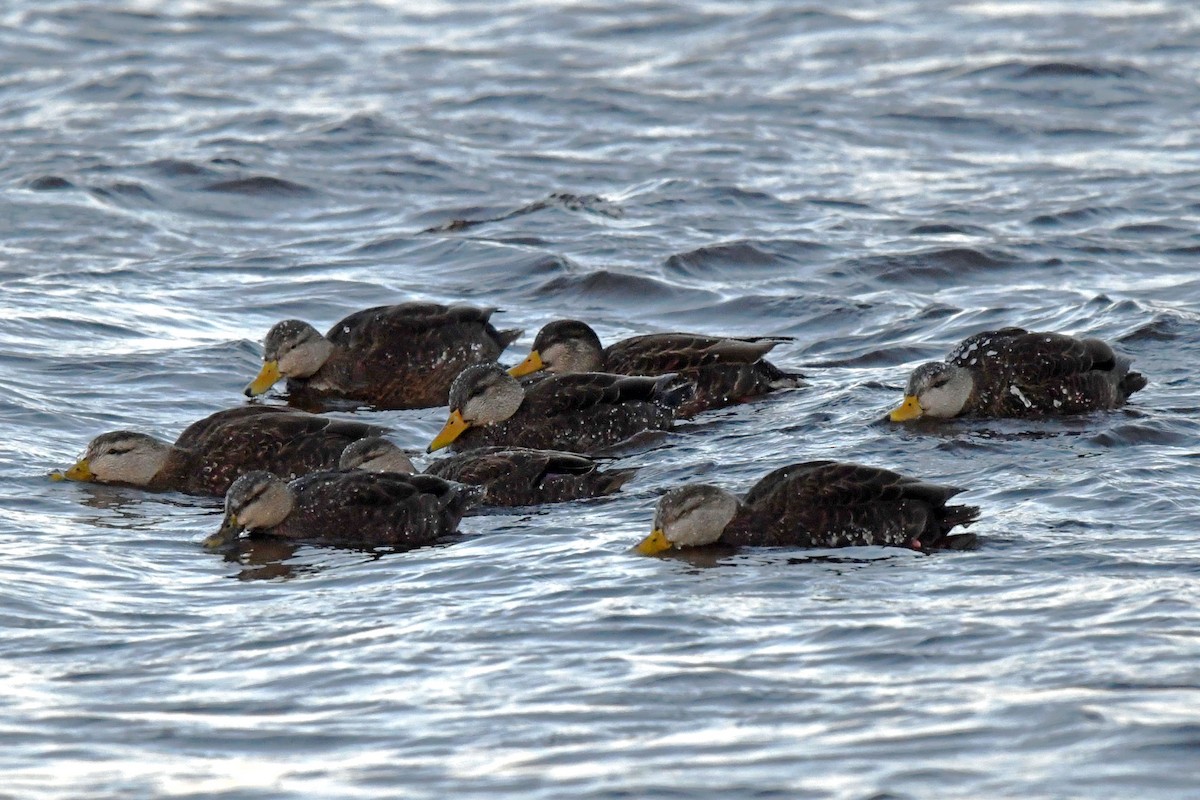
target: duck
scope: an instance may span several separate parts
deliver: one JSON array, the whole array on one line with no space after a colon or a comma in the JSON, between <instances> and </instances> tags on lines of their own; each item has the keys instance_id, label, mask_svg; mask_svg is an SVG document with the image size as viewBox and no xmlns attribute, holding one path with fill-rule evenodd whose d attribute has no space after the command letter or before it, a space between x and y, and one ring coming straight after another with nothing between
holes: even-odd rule
<instances>
[{"instance_id":1,"label":"duck","mask_svg":"<svg viewBox=\"0 0 1200 800\"><path fill-rule=\"evenodd\" d=\"M356 440L385 433L386 428L362 422L336 419L278 406L252 405L219 411L188 426L172 444L147 434L130 430L111 431L97 436L89 444L84 455L67 471L51 473L54 479L132 486L153 490L173 490L191 494L223 496L239 474L260 468L293 478L312 471L335 468L346 445Z\"/></svg>"},{"instance_id":2,"label":"duck","mask_svg":"<svg viewBox=\"0 0 1200 800\"><path fill-rule=\"evenodd\" d=\"M1144 375L1131 371L1131 358L1116 353L1108 343L1096 338L1081 338L1056 332L1036 332L1017 327L1010 327L978 333L965 339L941 362L928 362L915 368L908 379L903 403L888 414L892 422L904 422L920 419L1031 417L1075 414L1116 408L1126 403L1130 396L1148 385Z\"/></svg>"},{"instance_id":3,"label":"duck","mask_svg":"<svg viewBox=\"0 0 1200 800\"><path fill-rule=\"evenodd\" d=\"M523 332L518 329L498 330L488 321L497 308L413 302L369 308L354 313L339 321L323 336L308 322L292 319L274 324L264 340L263 365L258 375L246 387L243 394L252 397L263 394L284 377L290 397L333 399L365 403L377 409L406 409L442 406L446 403L451 382L464 367L477 363L494 361Z\"/></svg>"},{"instance_id":4,"label":"duck","mask_svg":"<svg viewBox=\"0 0 1200 800\"><path fill-rule=\"evenodd\" d=\"M506 507L536 505L609 495L616 492L636 473L636 469L601 470L595 460L575 453L517 447L492 446L469 451L434 461L425 468L424 473L485 489L482 504ZM359 469L413 474L417 471L410 458L396 445L383 437L366 437L348 445L340 458L339 469Z\"/></svg>"},{"instance_id":5,"label":"duck","mask_svg":"<svg viewBox=\"0 0 1200 800\"><path fill-rule=\"evenodd\" d=\"M887 469L848 462L821 460L788 465L766 475L741 499L724 489L708 484L691 484L671 489L658 500L652 532L634 548L641 554L654 555L671 549L711 546L813 547L826 548L871 545L895 546L927 552L939 549L968 549L976 544L973 534L950 534L953 527L970 525L980 514L977 506L947 506L947 501L965 490L902 475Z\"/></svg>"},{"instance_id":6,"label":"duck","mask_svg":"<svg viewBox=\"0 0 1200 800\"><path fill-rule=\"evenodd\" d=\"M350 470L328 470L311 473L288 482L266 470L254 470L237 477L225 495L225 514L219 530L204 540L204 548L217 551L234 543L245 530L253 536L268 536L317 544L408 549L430 544L455 532L464 513L478 501L481 491L432 476Z\"/></svg>"},{"instance_id":7,"label":"duck","mask_svg":"<svg viewBox=\"0 0 1200 800\"><path fill-rule=\"evenodd\" d=\"M602 372L627 375L661 375L674 372L694 385L693 397L680 407L678 417L690 417L703 411L740 403L776 390L804 386L802 374L782 371L763 357L777 345L793 339L784 336L722 337L690 333L660 333L635 336L604 347L595 331L581 320L559 319L544 325L536 336L529 354L522 362L510 369L510 374L518 378L543 371L552 374L567 374L581 372Z\"/></svg>"},{"instance_id":8,"label":"duck","mask_svg":"<svg viewBox=\"0 0 1200 800\"><path fill-rule=\"evenodd\" d=\"M456 450L463 451L485 446L515 446L589 454L610 448L646 430L670 430L680 404L690 396L692 387L671 374L658 377L587 373L548 376L524 386L501 366L495 363L469 366L454 380L449 393L450 417L426 450L430 453L453 444Z\"/></svg>"}]
</instances>

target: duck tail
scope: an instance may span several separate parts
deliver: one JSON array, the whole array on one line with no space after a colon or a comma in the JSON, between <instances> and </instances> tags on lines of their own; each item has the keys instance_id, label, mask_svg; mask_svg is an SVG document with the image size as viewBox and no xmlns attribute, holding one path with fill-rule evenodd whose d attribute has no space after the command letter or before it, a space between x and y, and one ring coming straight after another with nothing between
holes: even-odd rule
<instances>
[{"instance_id":1,"label":"duck tail","mask_svg":"<svg viewBox=\"0 0 1200 800\"><path fill-rule=\"evenodd\" d=\"M1128 372L1121 380L1119 384L1119 389L1122 394L1123 399L1127 399L1132 394L1142 389L1147 385L1148 381L1141 373L1135 372Z\"/></svg>"},{"instance_id":2,"label":"duck tail","mask_svg":"<svg viewBox=\"0 0 1200 800\"><path fill-rule=\"evenodd\" d=\"M696 387L694 382L676 373L668 373L659 377L655 382L654 393L658 401L669 408L678 409L688 401L692 399L696 392Z\"/></svg>"},{"instance_id":3,"label":"duck tail","mask_svg":"<svg viewBox=\"0 0 1200 800\"><path fill-rule=\"evenodd\" d=\"M497 339L502 348L506 348L513 343L523 335L523 329L505 329L497 331Z\"/></svg>"},{"instance_id":4,"label":"duck tail","mask_svg":"<svg viewBox=\"0 0 1200 800\"><path fill-rule=\"evenodd\" d=\"M976 521L980 514L979 506L957 505L955 506L945 506L942 510L942 520L943 529L947 532L957 526L968 526Z\"/></svg>"},{"instance_id":5,"label":"duck tail","mask_svg":"<svg viewBox=\"0 0 1200 800\"><path fill-rule=\"evenodd\" d=\"M977 506L958 505L954 506L945 506L938 510L938 535L935 541L927 543L927 550L939 549L952 550L967 550L977 548L977 536L972 533L951 534L950 531L957 526L968 526L978 520L981 509Z\"/></svg>"},{"instance_id":6,"label":"duck tail","mask_svg":"<svg viewBox=\"0 0 1200 800\"><path fill-rule=\"evenodd\" d=\"M804 380L805 376L798 372L788 372L783 370L767 361L763 360L757 365L765 374L767 386L773 390L799 388L807 385Z\"/></svg>"},{"instance_id":7,"label":"duck tail","mask_svg":"<svg viewBox=\"0 0 1200 800\"><path fill-rule=\"evenodd\" d=\"M598 495L608 495L616 492L636 474L637 468L628 468L596 473L597 479L596 487Z\"/></svg>"}]
</instances>

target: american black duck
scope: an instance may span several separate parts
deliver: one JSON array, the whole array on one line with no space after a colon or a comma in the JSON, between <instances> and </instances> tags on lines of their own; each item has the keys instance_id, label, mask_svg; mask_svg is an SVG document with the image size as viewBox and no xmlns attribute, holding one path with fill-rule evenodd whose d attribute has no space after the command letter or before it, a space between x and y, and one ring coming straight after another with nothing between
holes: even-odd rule
<instances>
[{"instance_id":1,"label":"american black duck","mask_svg":"<svg viewBox=\"0 0 1200 800\"><path fill-rule=\"evenodd\" d=\"M580 372L602 372L627 375L659 375L674 373L692 382L695 388L692 398L683 403L676 415L681 417L747 400L775 390L803 386L802 375L783 371L762 357L773 348L791 337L720 337L686 333L661 333L635 336L603 347L594 329L581 321L565 319L548 323L537 333L530 353L522 363L510 369L510 374L519 377L540 371L561 375Z\"/></svg>"},{"instance_id":2,"label":"american black duck","mask_svg":"<svg viewBox=\"0 0 1200 800\"><path fill-rule=\"evenodd\" d=\"M742 501L726 490L704 484L690 484L670 490L658 501L652 533L637 546L638 551L649 556L669 549L712 545L828 548L864 545L890 545L925 551L937 549L960 549L974 544L973 534L950 535L951 528L975 521L980 510L974 506L946 506L947 501L964 489L926 482L884 469L852 463L829 461L815 461L786 466L770 473L753 486Z\"/></svg>"},{"instance_id":3,"label":"american black duck","mask_svg":"<svg viewBox=\"0 0 1200 800\"><path fill-rule=\"evenodd\" d=\"M358 439L383 433L383 428L361 422L341 420L275 406L246 406L220 411L188 426L172 445L143 433L124 430L109 432L94 438L81 459L63 473L54 473L55 478L222 496L239 475L252 470L264 469L290 478L314 471L335 468L346 445Z\"/></svg>"},{"instance_id":4,"label":"american black duck","mask_svg":"<svg viewBox=\"0 0 1200 800\"><path fill-rule=\"evenodd\" d=\"M262 394L283 377L290 393L314 399L329 398L357 401L382 409L433 407L445 404L452 381L466 365L494 361L507 346L522 334L520 330L497 330L488 321L496 309L414 302L369 308L350 315L335 324L324 337L307 322L287 319L273 326L264 340L264 362L259 375L244 389L247 397Z\"/></svg>"},{"instance_id":5,"label":"american black duck","mask_svg":"<svg viewBox=\"0 0 1200 800\"><path fill-rule=\"evenodd\" d=\"M465 484L479 486L486 491L481 503L496 506L525 506L602 496L614 493L636 473L635 469L601 470L596 461L585 456L559 451L497 446L481 448L434 461L427 466L424 473ZM349 444L341 457L340 468L396 472L409 475L416 471L412 462L400 448L382 437L369 437Z\"/></svg>"},{"instance_id":6,"label":"american black duck","mask_svg":"<svg viewBox=\"0 0 1200 800\"><path fill-rule=\"evenodd\" d=\"M428 448L429 453L452 444L459 451L494 445L591 453L613 446L645 430L666 430L671 427L678 407L690 394L691 386L672 375L657 377L624 376L601 373L584 373L550 376L524 387L497 364L470 366L455 379L449 394L450 417Z\"/></svg>"},{"instance_id":7,"label":"american black duck","mask_svg":"<svg viewBox=\"0 0 1200 800\"><path fill-rule=\"evenodd\" d=\"M400 548L421 547L455 531L465 511L477 501L480 490L425 475L340 470L315 472L288 482L266 471L250 471L234 481L225 497L225 516L219 530L204 541L205 548L218 549L236 540L242 531L319 544L367 547L384 546Z\"/></svg>"},{"instance_id":8,"label":"american black duck","mask_svg":"<svg viewBox=\"0 0 1200 800\"><path fill-rule=\"evenodd\" d=\"M924 418L943 419L957 417L1026 417L1073 414L1118 407L1148 383L1142 374L1130 371L1131 359L1117 353L1104 341L1049 332L1033 332L1014 327L979 333L964 340L943 362L929 362L916 367L908 380L903 403L888 415L894 423Z\"/></svg>"}]
</instances>

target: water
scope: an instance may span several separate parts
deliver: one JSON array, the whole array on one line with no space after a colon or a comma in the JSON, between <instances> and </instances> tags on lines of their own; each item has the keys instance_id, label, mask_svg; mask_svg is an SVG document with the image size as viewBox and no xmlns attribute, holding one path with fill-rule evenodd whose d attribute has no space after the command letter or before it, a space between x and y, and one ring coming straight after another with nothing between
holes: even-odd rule
<instances>
[{"instance_id":1,"label":"water","mask_svg":"<svg viewBox=\"0 0 1200 800\"><path fill-rule=\"evenodd\" d=\"M617 3L179 3L12 0L0 14L0 305L0 672L0 795L16 797L874 797L1193 797L1200 758L1198 430L1200 109L1200 15L1189 2L832 4L659 2ZM527 329L505 360L519 360L542 323L563 314L588 319L604 339L668 329L795 336L773 359L810 375L810 388L701 417L621 460L642 470L617 498L469 518L463 542L401 554L259 548L235 561L204 553L197 543L219 524L214 500L49 482L100 431L129 426L171 438L192 420L240 402L268 326L293 315L323 327L358 307L407 298L500 305L500 325ZM822 457L851 458L965 486L982 511L980 551L927 557L897 550L753 551L709 562L630 556L666 486L702 478L742 491L774 466ZM940 357L969 332L1009 324L1103 336L1131 355L1151 382L1126 410L1065 420L953 423L936 432L879 425L915 362ZM423 448L445 417L435 409L376 414L405 446Z\"/></svg>"}]
</instances>

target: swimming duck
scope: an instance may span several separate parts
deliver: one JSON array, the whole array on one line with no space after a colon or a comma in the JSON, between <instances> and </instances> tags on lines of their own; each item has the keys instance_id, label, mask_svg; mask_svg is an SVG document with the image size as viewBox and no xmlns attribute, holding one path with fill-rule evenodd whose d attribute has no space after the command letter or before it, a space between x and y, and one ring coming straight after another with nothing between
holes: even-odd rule
<instances>
[{"instance_id":1,"label":"swimming duck","mask_svg":"<svg viewBox=\"0 0 1200 800\"><path fill-rule=\"evenodd\" d=\"M493 360L522 333L518 330L497 331L488 321L496 309L414 302L366 309L343 318L323 337L311 324L298 320L285 320L273 326L264 340L264 362L259 375L244 389L247 396L261 395L282 378L286 378L289 393L359 401L384 410L440 406L446 402L450 383L465 366Z\"/></svg>"},{"instance_id":2,"label":"swimming duck","mask_svg":"<svg viewBox=\"0 0 1200 800\"><path fill-rule=\"evenodd\" d=\"M920 550L961 549L975 543L973 534L948 535L952 527L974 523L980 510L973 506L946 506L947 501L964 489L922 481L885 469L845 462L822 460L791 465L771 472L752 487L742 501L728 491L707 484L692 484L670 490L658 501L652 532L635 549L649 556L669 549L713 545L738 546L837 547L864 545L890 545Z\"/></svg>"},{"instance_id":3,"label":"swimming duck","mask_svg":"<svg viewBox=\"0 0 1200 800\"><path fill-rule=\"evenodd\" d=\"M65 472L52 474L54 478L142 487L155 490L175 490L195 494L223 495L238 475L251 470L267 469L290 478L317 470L334 468L347 444L360 438L382 434L384 428L355 421L345 421L275 406L246 406L217 412L187 427L172 445L143 433L123 430L106 433L93 439L82 458Z\"/></svg>"},{"instance_id":4,"label":"swimming duck","mask_svg":"<svg viewBox=\"0 0 1200 800\"><path fill-rule=\"evenodd\" d=\"M218 549L237 539L242 531L314 543L353 546L419 547L454 532L465 511L476 502L481 492L477 487L466 487L432 476L360 471L317 471L288 482L269 472L258 470L241 475L230 487L225 497L225 516L219 530L204 541L205 548Z\"/></svg>"},{"instance_id":5,"label":"swimming duck","mask_svg":"<svg viewBox=\"0 0 1200 800\"><path fill-rule=\"evenodd\" d=\"M550 322L539 331L525 360L508 371L516 378L543 370L550 373L603 372L627 375L659 375L675 373L692 382L695 388L692 398L684 403L676 414L681 417L688 417L705 410L730 405L780 389L802 386L802 374L785 372L762 358L779 343L791 341L791 337L718 337L687 333L662 333L637 336L619 341L604 348L594 330L582 321L566 319Z\"/></svg>"},{"instance_id":6,"label":"swimming duck","mask_svg":"<svg viewBox=\"0 0 1200 800\"><path fill-rule=\"evenodd\" d=\"M1096 338L1080 338L1058 333L1029 331L1015 327L979 333L964 340L944 361L923 363L913 371L906 386L904 402L889 414L891 421L900 422L921 418L986 417L1020 417L1072 414L1119 407L1133 393L1145 387L1147 380L1139 373L1130 371L1131 358L1116 354L1108 344Z\"/></svg>"},{"instance_id":7,"label":"swimming duck","mask_svg":"<svg viewBox=\"0 0 1200 800\"><path fill-rule=\"evenodd\" d=\"M601 471L593 459L572 453L516 447L485 447L434 461L425 468L425 473L461 483L483 487L486 491L482 503L495 506L523 506L602 496L614 493L636 473L634 469ZM416 471L412 462L400 448L382 437L368 437L347 445L339 463L340 468L395 472L411 474Z\"/></svg>"},{"instance_id":8,"label":"swimming duck","mask_svg":"<svg viewBox=\"0 0 1200 800\"><path fill-rule=\"evenodd\" d=\"M643 431L671 429L677 407L690 395L691 387L674 376L642 377L595 373L552 375L524 387L498 364L468 366L455 380L449 392L450 417L428 448L429 453L454 443L457 450L467 450L488 445L502 445L590 453L613 446Z\"/></svg>"}]
</instances>

